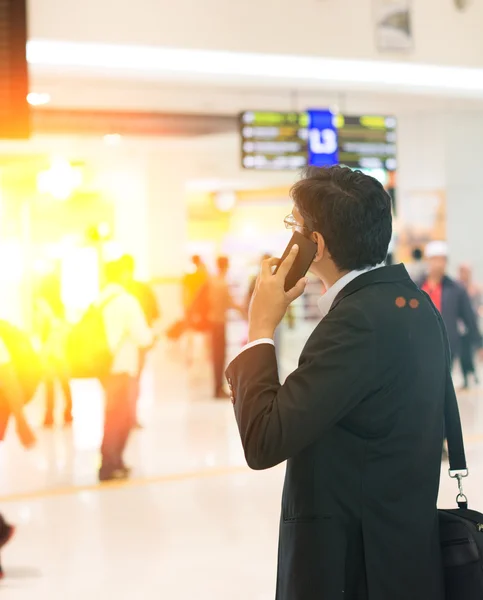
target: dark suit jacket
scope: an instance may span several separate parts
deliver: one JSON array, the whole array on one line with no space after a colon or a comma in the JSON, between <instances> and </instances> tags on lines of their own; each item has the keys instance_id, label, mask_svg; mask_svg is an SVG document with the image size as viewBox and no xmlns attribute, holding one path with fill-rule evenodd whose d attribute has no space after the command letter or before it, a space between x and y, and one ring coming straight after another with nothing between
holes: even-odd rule
<instances>
[{"instance_id":1,"label":"dark suit jacket","mask_svg":"<svg viewBox=\"0 0 483 600\"><path fill-rule=\"evenodd\" d=\"M236 416L248 465L255 469L268 469L288 459L282 502L277 585L277 600L443 600L442 578L436 505L440 476L445 390L451 381L445 356L446 344L440 321L429 299L413 283L402 265L381 268L359 276L342 290L325 319L320 322L302 352L298 369L280 386L274 349L270 344L258 345L240 354L226 371L234 398Z\"/></svg>"}]
</instances>

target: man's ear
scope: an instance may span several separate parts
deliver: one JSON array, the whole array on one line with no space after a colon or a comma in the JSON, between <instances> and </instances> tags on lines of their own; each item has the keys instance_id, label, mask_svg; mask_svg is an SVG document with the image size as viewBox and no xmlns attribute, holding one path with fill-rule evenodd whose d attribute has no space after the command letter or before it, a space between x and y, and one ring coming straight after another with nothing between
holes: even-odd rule
<instances>
[{"instance_id":1,"label":"man's ear","mask_svg":"<svg viewBox=\"0 0 483 600\"><path fill-rule=\"evenodd\" d=\"M315 257L314 262L319 262L324 256L326 249L325 241L321 234L318 232L313 232L312 235L312 239L317 245L317 252Z\"/></svg>"}]
</instances>

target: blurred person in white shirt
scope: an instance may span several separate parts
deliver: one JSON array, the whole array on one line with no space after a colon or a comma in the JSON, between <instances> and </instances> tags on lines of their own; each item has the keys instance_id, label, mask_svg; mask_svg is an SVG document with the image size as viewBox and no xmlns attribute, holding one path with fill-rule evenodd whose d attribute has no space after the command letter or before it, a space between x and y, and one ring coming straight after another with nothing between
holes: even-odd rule
<instances>
[{"instance_id":1,"label":"blurred person in white shirt","mask_svg":"<svg viewBox=\"0 0 483 600\"><path fill-rule=\"evenodd\" d=\"M125 280L127 283L127 291L135 297L139 303L148 325L156 338L159 331L159 322L161 317L161 313L158 301L153 287L148 282L137 280L135 276L136 266L134 258L130 255L124 255L120 260L122 268L126 270ZM135 404L135 426L138 430L143 428L139 421L137 411L137 406L140 394L141 377L145 366L148 353L147 349L142 349L139 354L138 372L136 379Z\"/></svg>"},{"instance_id":2,"label":"blurred person in white shirt","mask_svg":"<svg viewBox=\"0 0 483 600\"><path fill-rule=\"evenodd\" d=\"M140 351L150 347L153 342L153 335L140 305L136 298L126 291L128 274L121 260L106 265L106 285L102 292L98 303L102 308L105 329L108 342L113 358L111 371L103 382L106 399L104 433L101 449L102 461L99 477L100 481L105 481L128 478L130 471L123 461L123 454L131 431L135 423L135 409L137 378L139 371Z\"/></svg>"}]
</instances>

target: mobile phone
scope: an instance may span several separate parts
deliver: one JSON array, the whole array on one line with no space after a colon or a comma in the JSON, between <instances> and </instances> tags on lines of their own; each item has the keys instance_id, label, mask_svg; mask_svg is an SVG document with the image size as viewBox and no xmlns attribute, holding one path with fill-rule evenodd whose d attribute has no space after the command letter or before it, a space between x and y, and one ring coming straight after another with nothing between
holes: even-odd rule
<instances>
[{"instance_id":1,"label":"mobile phone","mask_svg":"<svg viewBox=\"0 0 483 600\"><path fill-rule=\"evenodd\" d=\"M286 292L292 289L297 284L299 280L305 276L317 253L317 244L313 241L306 237L298 231L294 231L293 235L284 252L280 264L286 259L292 247L296 244L299 246L299 250L294 262L286 277L285 284L285 290ZM277 267L275 273L277 272L279 267Z\"/></svg>"}]
</instances>

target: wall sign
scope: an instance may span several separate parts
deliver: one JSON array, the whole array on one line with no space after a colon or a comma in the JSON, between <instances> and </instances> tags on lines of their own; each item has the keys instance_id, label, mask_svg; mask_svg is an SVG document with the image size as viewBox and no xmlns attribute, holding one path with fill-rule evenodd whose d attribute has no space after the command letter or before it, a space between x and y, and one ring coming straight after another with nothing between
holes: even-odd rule
<instances>
[{"instance_id":1,"label":"wall sign","mask_svg":"<svg viewBox=\"0 0 483 600\"><path fill-rule=\"evenodd\" d=\"M471 1L472 0L454 0L454 3L457 9L462 11L464 10L470 5Z\"/></svg>"},{"instance_id":2,"label":"wall sign","mask_svg":"<svg viewBox=\"0 0 483 600\"><path fill-rule=\"evenodd\" d=\"M375 16L376 40L378 49L382 51L406 51L413 48L413 38L411 8L411 0L374 0L375 4Z\"/></svg>"}]
</instances>

